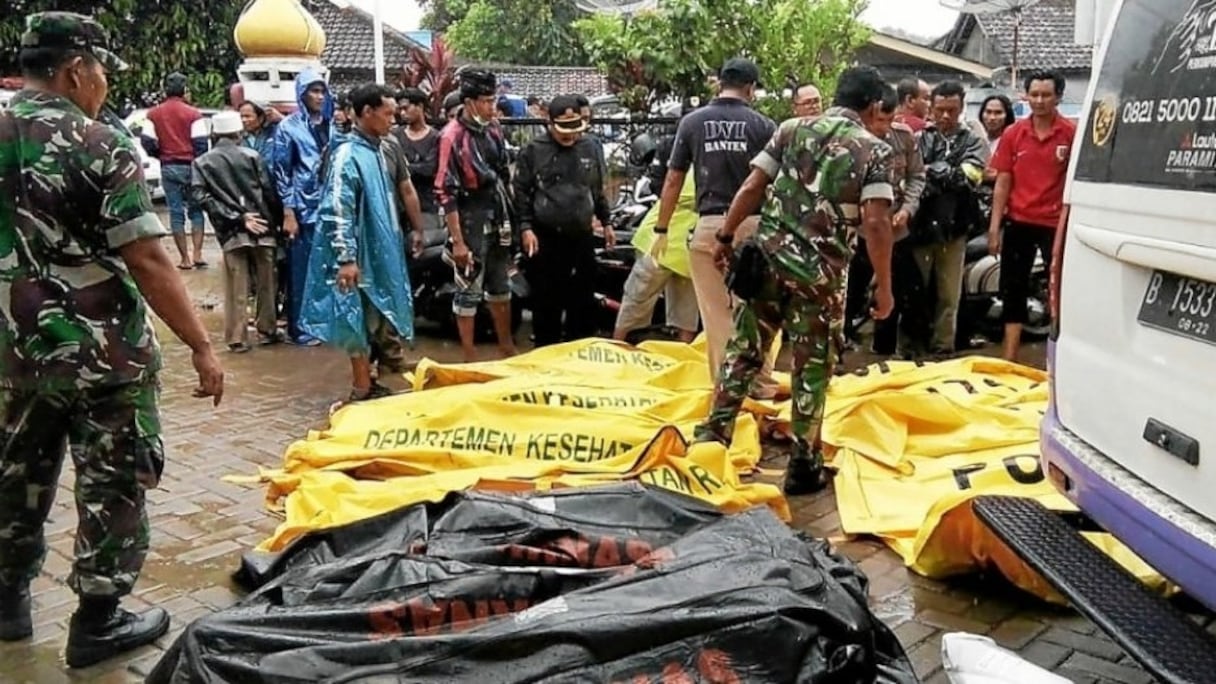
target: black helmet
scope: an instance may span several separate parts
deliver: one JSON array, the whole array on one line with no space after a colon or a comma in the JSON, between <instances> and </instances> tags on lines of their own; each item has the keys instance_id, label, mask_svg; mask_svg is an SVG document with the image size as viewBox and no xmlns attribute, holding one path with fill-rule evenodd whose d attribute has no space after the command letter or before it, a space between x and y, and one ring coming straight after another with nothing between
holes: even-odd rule
<instances>
[{"instance_id":1,"label":"black helmet","mask_svg":"<svg viewBox=\"0 0 1216 684\"><path fill-rule=\"evenodd\" d=\"M657 142L656 138L650 131L646 131L634 138L630 144L629 163L636 167L640 167L649 166L653 160L657 149Z\"/></svg>"},{"instance_id":2,"label":"black helmet","mask_svg":"<svg viewBox=\"0 0 1216 684\"><path fill-rule=\"evenodd\" d=\"M495 94L497 89L497 82L495 74L487 70L474 67L466 67L459 70L456 75L458 79L461 98L466 99L482 97Z\"/></svg>"}]
</instances>

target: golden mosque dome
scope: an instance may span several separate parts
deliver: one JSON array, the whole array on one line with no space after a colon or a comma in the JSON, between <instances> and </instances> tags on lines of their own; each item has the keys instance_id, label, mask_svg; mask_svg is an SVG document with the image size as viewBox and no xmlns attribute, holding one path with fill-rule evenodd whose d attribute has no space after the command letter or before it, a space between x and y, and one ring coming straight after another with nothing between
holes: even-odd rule
<instances>
[{"instance_id":1,"label":"golden mosque dome","mask_svg":"<svg viewBox=\"0 0 1216 684\"><path fill-rule=\"evenodd\" d=\"M326 35L319 23L297 0L252 0L242 13L235 26L233 34L236 46L244 57L304 57L319 58L326 45Z\"/></svg>"}]
</instances>

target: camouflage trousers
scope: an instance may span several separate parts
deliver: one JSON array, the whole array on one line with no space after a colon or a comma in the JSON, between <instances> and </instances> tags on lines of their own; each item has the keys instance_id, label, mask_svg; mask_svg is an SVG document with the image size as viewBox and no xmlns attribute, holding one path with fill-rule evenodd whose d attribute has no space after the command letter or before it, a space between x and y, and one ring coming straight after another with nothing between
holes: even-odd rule
<instances>
[{"instance_id":1,"label":"camouflage trousers","mask_svg":"<svg viewBox=\"0 0 1216 684\"><path fill-rule=\"evenodd\" d=\"M793 359L791 377L793 450L790 458L797 460L810 459L815 466L822 465L820 434L828 387L842 343L844 318L843 282L825 282L816 285L809 296L771 277L757 296L738 305L734 313L734 331L728 343L707 419L695 429L694 438L698 441L718 441L724 444L730 443L738 413L763 365L766 352L783 329L788 336Z\"/></svg>"},{"instance_id":2,"label":"camouflage trousers","mask_svg":"<svg viewBox=\"0 0 1216 684\"><path fill-rule=\"evenodd\" d=\"M130 592L140 572L149 546L149 525L145 510L145 491L158 486L164 463L158 403L160 388L155 376L137 383L67 392L0 389L0 415L4 441L0 456L0 585L9 587L24 584L38 575L47 551L43 528L54 499L65 452L70 453L75 469L75 501L78 514L74 565L67 584L79 595L120 597Z\"/></svg>"}]
</instances>

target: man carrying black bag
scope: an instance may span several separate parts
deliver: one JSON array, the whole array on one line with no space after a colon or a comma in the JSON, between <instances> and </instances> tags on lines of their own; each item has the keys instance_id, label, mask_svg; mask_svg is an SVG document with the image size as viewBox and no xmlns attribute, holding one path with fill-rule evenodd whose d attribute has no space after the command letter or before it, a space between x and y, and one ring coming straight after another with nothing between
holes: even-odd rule
<instances>
[{"instance_id":1,"label":"man carrying black bag","mask_svg":"<svg viewBox=\"0 0 1216 684\"><path fill-rule=\"evenodd\" d=\"M912 345L918 348L902 350L908 359L925 353L946 358L956 350L957 316L960 302L968 234L982 219L979 211L978 192L989 156L988 144L960 120L965 98L965 90L959 82L945 81L932 90L933 120L922 133L919 144L926 171L926 185L920 208L913 220L909 239L923 285L918 321L931 323L915 333Z\"/></svg>"},{"instance_id":2,"label":"man carrying black bag","mask_svg":"<svg viewBox=\"0 0 1216 684\"><path fill-rule=\"evenodd\" d=\"M791 374L793 447L784 485L786 494L809 494L825 486L820 431L828 386L843 340L845 280L857 229L864 233L877 281L877 304L871 315L878 321L887 317L893 308L891 285L892 204L891 147L868 132L866 128L881 111L885 82L873 67L854 67L841 74L833 107L819 117L786 120L766 148L752 162L752 171L732 203L717 238L719 245L715 255L721 269L730 264L729 287L743 302L735 311L733 335L729 341L708 418L696 428L695 439L729 444L738 412L773 340L784 328L793 350L793 369ZM760 208L771 183L757 232L733 254L734 233L745 218Z\"/></svg>"},{"instance_id":3,"label":"man carrying black bag","mask_svg":"<svg viewBox=\"0 0 1216 684\"><path fill-rule=\"evenodd\" d=\"M532 292L533 329L537 348L563 341L563 312L565 316L565 340L575 340L594 335L596 305L594 299L596 264L592 219L597 217L604 228L604 239L609 248L615 244L615 236L609 223L609 206L603 191L605 169L595 142L582 136L588 126L580 113L577 99L571 96L556 96L549 106L549 129L524 147L518 156L514 181L514 199L524 253L528 258L527 273Z\"/></svg>"}]
</instances>

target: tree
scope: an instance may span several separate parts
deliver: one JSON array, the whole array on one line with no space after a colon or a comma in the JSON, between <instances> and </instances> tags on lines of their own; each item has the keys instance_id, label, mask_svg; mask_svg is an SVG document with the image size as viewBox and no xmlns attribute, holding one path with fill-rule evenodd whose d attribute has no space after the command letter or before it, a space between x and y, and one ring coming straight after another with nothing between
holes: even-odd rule
<instances>
[{"instance_id":1,"label":"tree","mask_svg":"<svg viewBox=\"0 0 1216 684\"><path fill-rule=\"evenodd\" d=\"M658 9L628 17L604 14L585 17L574 24L593 63L607 72L609 83L624 105L636 111L646 111L657 101L673 96L681 98L708 96L710 75L732 56L743 55L754 58L761 71L763 84L777 97L763 98L757 106L776 119L788 116L790 103L778 95L792 82L814 82L827 98L834 89L835 81L854 51L868 39L868 30L857 20L867 0L755 0L741 4L732 0L661 0Z\"/></svg>"},{"instance_id":2,"label":"tree","mask_svg":"<svg viewBox=\"0 0 1216 684\"><path fill-rule=\"evenodd\" d=\"M811 83L817 86L825 100L830 99L840 73L852 63L852 55L869 40L870 30L857 19L865 5L865 0L821 0L813 3L802 0L776 0L758 26L760 36L753 54L761 71L763 81L773 93L779 95L783 87ZM758 103L759 108L774 119L780 120L792 116L792 104L788 98L776 97Z\"/></svg>"},{"instance_id":3,"label":"tree","mask_svg":"<svg viewBox=\"0 0 1216 684\"><path fill-rule=\"evenodd\" d=\"M422 4L427 10L422 25L442 33L457 54L470 60L537 65L570 66L587 66L590 62L571 24L584 14L570 0L426 0Z\"/></svg>"},{"instance_id":4,"label":"tree","mask_svg":"<svg viewBox=\"0 0 1216 684\"><path fill-rule=\"evenodd\" d=\"M130 71L112 74L110 100L117 104L147 105L159 98L164 76L176 70L189 76L194 101L201 106L217 106L223 103L228 86L235 81L240 55L233 42L232 30L247 0L5 0L5 9L0 15L0 45L18 46L26 15L31 13L52 10L72 11L95 16L110 32L115 52L131 65ZM16 75L19 71L16 50L4 50L0 55L0 75Z\"/></svg>"},{"instance_id":5,"label":"tree","mask_svg":"<svg viewBox=\"0 0 1216 684\"><path fill-rule=\"evenodd\" d=\"M409 51L409 62L403 69L401 81L402 87L417 87L429 95L428 112L434 118L442 118L442 104L445 97L458 87L455 75L455 62L453 53L447 46L442 37L436 37L433 41L430 51L415 47Z\"/></svg>"}]
</instances>

